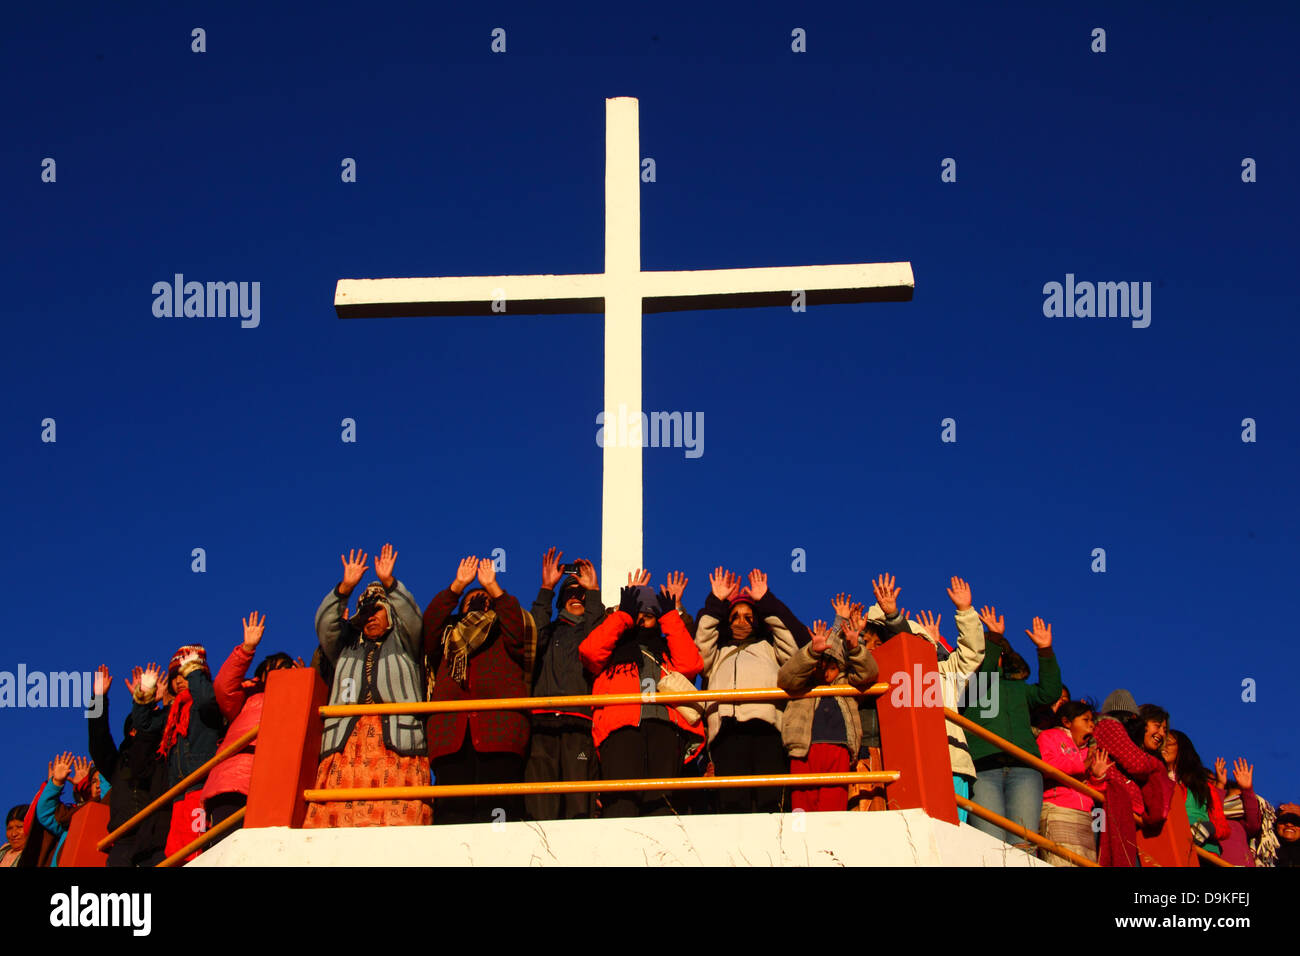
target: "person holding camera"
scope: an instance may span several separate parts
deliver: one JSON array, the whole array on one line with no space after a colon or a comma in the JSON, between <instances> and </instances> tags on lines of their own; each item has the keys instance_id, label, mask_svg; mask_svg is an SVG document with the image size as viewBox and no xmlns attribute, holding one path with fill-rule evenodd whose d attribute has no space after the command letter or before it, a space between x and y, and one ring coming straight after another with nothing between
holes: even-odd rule
<instances>
[{"instance_id":1,"label":"person holding camera","mask_svg":"<svg viewBox=\"0 0 1300 956\"><path fill-rule=\"evenodd\" d=\"M691 723L677 707L653 703L653 695L668 672L674 672L692 682L704 667L700 654L675 608L686 582L684 575L674 573L658 595L649 585L650 571L629 572L627 587L622 587L619 608L604 619L581 644L578 651L584 666L594 677L594 694L641 693L643 703L597 707L593 716L593 737L600 758L602 776L607 779L669 778L681 775L687 740L702 740L703 728ZM602 816L606 818L669 814L674 810L665 791L625 791L603 794Z\"/></svg>"},{"instance_id":2,"label":"person holding camera","mask_svg":"<svg viewBox=\"0 0 1300 956\"><path fill-rule=\"evenodd\" d=\"M537 627L537 665L533 688L534 697L590 695L593 677L584 669L577 649L604 616L595 568L590 561L582 560L562 566L562 553L551 547L543 557L542 584L530 613ZM598 779L590 706L532 710L529 752L524 771L524 782L585 781ZM594 793L566 794L536 794L525 796L525 808L531 820L586 818L592 816ZM558 587L557 615L551 619L552 606Z\"/></svg>"},{"instance_id":3,"label":"person holding camera","mask_svg":"<svg viewBox=\"0 0 1300 956\"><path fill-rule=\"evenodd\" d=\"M370 584L359 598L354 614L348 615L348 599L368 569L366 552L351 551L343 560L343 580L328 593L316 612L315 624L321 651L334 668L330 705L424 701L424 685L420 670L420 611L413 595L392 575L398 552L386 543L375 563L376 582ZM323 722L320 763L315 785L318 790L366 787L428 786L429 774L424 719L417 714L328 717ZM428 800L360 800L315 802L309 805L303 828L399 825L428 825L433 818Z\"/></svg>"},{"instance_id":4,"label":"person holding camera","mask_svg":"<svg viewBox=\"0 0 1300 956\"><path fill-rule=\"evenodd\" d=\"M497 581L494 561L467 555L460 563L452 583L430 602L423 616L423 643L427 672L433 680L428 699L435 701L528 697L537 644L535 621ZM432 714L428 723L428 753L438 785L514 783L521 781L530 731L528 716L522 712L497 710ZM438 799L434 821L439 825L523 819L523 802L518 796ZM476 578L481 587L469 588Z\"/></svg>"}]
</instances>

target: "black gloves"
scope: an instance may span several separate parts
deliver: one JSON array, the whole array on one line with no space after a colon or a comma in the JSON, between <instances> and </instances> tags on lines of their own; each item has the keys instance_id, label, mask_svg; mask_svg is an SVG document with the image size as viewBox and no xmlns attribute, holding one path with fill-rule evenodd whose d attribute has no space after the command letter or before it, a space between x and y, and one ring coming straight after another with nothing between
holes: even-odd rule
<instances>
[{"instance_id":1,"label":"black gloves","mask_svg":"<svg viewBox=\"0 0 1300 956\"><path fill-rule=\"evenodd\" d=\"M637 588L633 586L626 586L621 589L620 596L619 610L624 612L635 619L637 615L637 603L638 599Z\"/></svg>"},{"instance_id":2,"label":"black gloves","mask_svg":"<svg viewBox=\"0 0 1300 956\"><path fill-rule=\"evenodd\" d=\"M661 590L657 596L659 608L659 613L661 616L670 612L676 609L676 603L674 598L666 592Z\"/></svg>"}]
</instances>

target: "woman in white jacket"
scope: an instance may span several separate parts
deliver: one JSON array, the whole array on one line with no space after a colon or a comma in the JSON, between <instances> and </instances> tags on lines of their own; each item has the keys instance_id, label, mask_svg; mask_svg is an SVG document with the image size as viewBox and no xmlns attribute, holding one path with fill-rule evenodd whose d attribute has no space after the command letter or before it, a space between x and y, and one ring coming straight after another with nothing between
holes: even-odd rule
<instances>
[{"instance_id":1,"label":"woman in white jacket","mask_svg":"<svg viewBox=\"0 0 1300 956\"><path fill-rule=\"evenodd\" d=\"M750 572L748 589L740 590L741 577L718 567L710 577L712 591L699 615L695 641L705 665L702 673L710 690L774 688L781 665L793 656L799 645L810 640L807 630L768 589L766 576L758 568ZM782 738L782 706L771 703L734 703L710 701L705 711L710 753L717 776L788 773L789 764ZM717 797L720 812L778 812L781 808L781 788L752 788L719 789ZM800 642L795 635L807 638Z\"/></svg>"}]
</instances>

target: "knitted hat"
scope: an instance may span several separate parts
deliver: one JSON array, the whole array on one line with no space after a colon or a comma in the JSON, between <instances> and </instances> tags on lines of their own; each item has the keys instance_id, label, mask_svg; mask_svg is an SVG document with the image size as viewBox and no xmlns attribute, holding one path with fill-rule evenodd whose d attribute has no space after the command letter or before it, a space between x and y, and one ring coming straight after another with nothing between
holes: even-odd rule
<instances>
[{"instance_id":1,"label":"knitted hat","mask_svg":"<svg viewBox=\"0 0 1300 956\"><path fill-rule=\"evenodd\" d=\"M1125 689L1117 689L1105 698L1100 711L1103 714L1114 712L1123 712L1136 715L1138 710L1135 700L1131 693Z\"/></svg>"},{"instance_id":2,"label":"knitted hat","mask_svg":"<svg viewBox=\"0 0 1300 956\"><path fill-rule=\"evenodd\" d=\"M748 604L752 607L756 603L749 588L745 587L729 600L729 610L734 608L739 604L743 603Z\"/></svg>"},{"instance_id":3,"label":"knitted hat","mask_svg":"<svg viewBox=\"0 0 1300 956\"><path fill-rule=\"evenodd\" d=\"M199 667L210 674L206 659L206 651L202 645L195 644L193 645L184 645L177 650L169 662L167 677L168 684L180 672L182 660L191 655L197 655Z\"/></svg>"},{"instance_id":4,"label":"knitted hat","mask_svg":"<svg viewBox=\"0 0 1300 956\"><path fill-rule=\"evenodd\" d=\"M646 612L658 616L660 611L658 598L654 589L647 585L642 585L635 588L637 599L637 613Z\"/></svg>"}]
</instances>

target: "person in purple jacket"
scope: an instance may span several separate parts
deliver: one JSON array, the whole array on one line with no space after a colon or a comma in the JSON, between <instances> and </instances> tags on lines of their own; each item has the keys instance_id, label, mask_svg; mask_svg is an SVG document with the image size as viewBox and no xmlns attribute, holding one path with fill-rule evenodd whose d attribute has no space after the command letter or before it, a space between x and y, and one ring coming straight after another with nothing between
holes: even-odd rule
<instances>
[{"instance_id":1,"label":"person in purple jacket","mask_svg":"<svg viewBox=\"0 0 1300 956\"><path fill-rule=\"evenodd\" d=\"M1233 777L1230 781L1227 776L1226 761L1220 757L1215 760L1216 784L1223 793L1223 808L1231 834L1221 841L1220 856L1234 865L1252 867L1256 865L1252 844L1262 833L1262 815L1259 797L1253 791L1253 767L1242 758L1235 759L1233 765Z\"/></svg>"}]
</instances>

